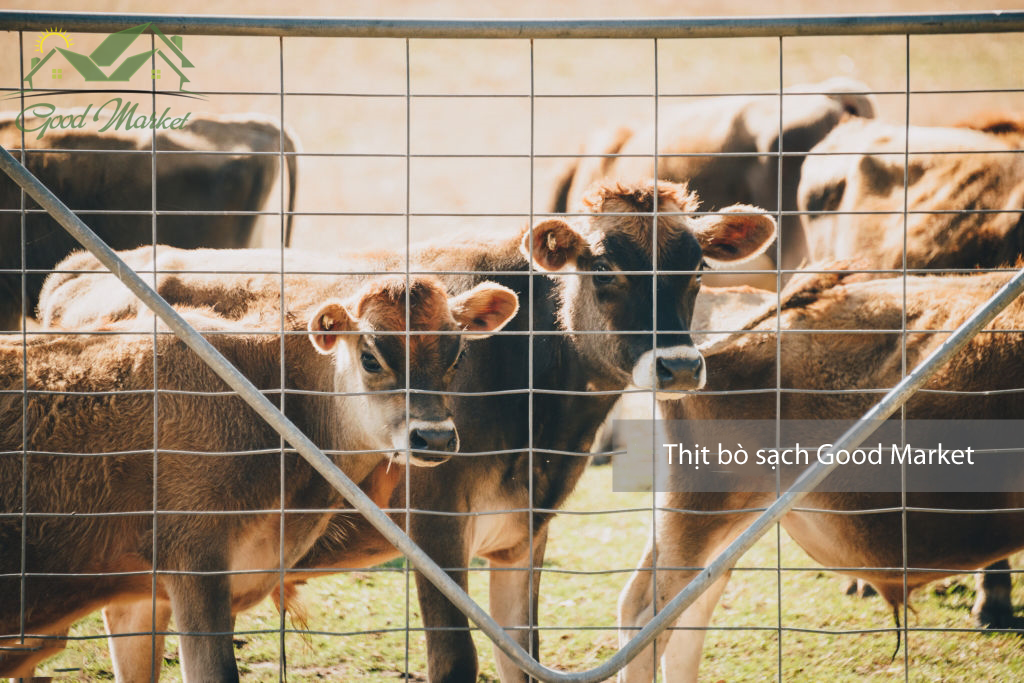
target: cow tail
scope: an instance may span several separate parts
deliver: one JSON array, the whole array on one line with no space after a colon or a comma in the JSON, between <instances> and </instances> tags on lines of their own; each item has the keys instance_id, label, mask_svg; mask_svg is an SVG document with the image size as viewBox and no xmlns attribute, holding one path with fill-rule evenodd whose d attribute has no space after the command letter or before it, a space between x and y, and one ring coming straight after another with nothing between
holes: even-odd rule
<instances>
[{"instance_id":1,"label":"cow tail","mask_svg":"<svg viewBox=\"0 0 1024 683\"><path fill-rule=\"evenodd\" d=\"M300 146L286 128L283 129L284 150L289 179L288 213L285 229L284 242L285 246L289 246L291 241L297 188L297 152L301 151Z\"/></svg>"},{"instance_id":2,"label":"cow tail","mask_svg":"<svg viewBox=\"0 0 1024 683\"><path fill-rule=\"evenodd\" d=\"M900 649L901 643L901 624L899 614L899 604L892 604L892 612L896 627L896 632L897 638L896 647L891 658L891 663L894 662L897 655Z\"/></svg>"},{"instance_id":3,"label":"cow tail","mask_svg":"<svg viewBox=\"0 0 1024 683\"><path fill-rule=\"evenodd\" d=\"M549 201L548 210L552 213L560 214L568 212L568 200L570 191L577 169L579 162L579 158L573 158L561 169L558 176L553 185L554 187L553 195Z\"/></svg>"}]
</instances>

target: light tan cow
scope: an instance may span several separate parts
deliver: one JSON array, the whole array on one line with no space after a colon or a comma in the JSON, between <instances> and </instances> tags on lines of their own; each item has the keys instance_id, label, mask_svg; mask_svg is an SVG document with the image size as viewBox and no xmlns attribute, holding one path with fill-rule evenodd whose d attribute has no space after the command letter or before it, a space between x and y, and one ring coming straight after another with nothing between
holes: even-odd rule
<instances>
[{"instance_id":1,"label":"light tan cow","mask_svg":"<svg viewBox=\"0 0 1024 683\"><path fill-rule=\"evenodd\" d=\"M838 125L810 154L804 164L798 194L798 204L811 258L819 262L850 258L866 269L903 269L904 263L908 269L965 269L1012 266L1024 253L1024 158L1021 153L1024 128L1020 114L1001 112L980 113L957 127L906 127L875 120L851 120ZM987 600L977 604L979 623L997 627L1008 626L1011 616L1009 563L1002 561L989 568L998 572L981 574L977 579ZM870 594L869 586L862 581L846 584L847 593Z\"/></svg>"},{"instance_id":2,"label":"light tan cow","mask_svg":"<svg viewBox=\"0 0 1024 683\"><path fill-rule=\"evenodd\" d=\"M700 420L776 419L776 393L743 391L775 387L777 371L783 388L780 419L855 419L878 400L877 390L891 387L901 379L903 278L871 279L864 275L831 274L795 278L785 296L781 314L761 314L742 331L704 351L709 373L706 390L659 406L666 420L667 442L692 443L686 426ZM683 567L703 567L747 526L757 513L718 511L758 509L773 502L775 493L702 493L692 467L673 469L670 478L677 492L658 494L657 533L619 599L620 640L626 640L697 574ZM932 580L991 563L1024 546L1024 513L998 510L1024 507L1024 466L1010 475L1004 490L1018 493L906 493L908 507L946 509L952 513L909 512L906 519L907 587L912 591ZM781 521L790 536L817 562L869 580L894 607L904 601L903 542L899 493L811 493L801 503L802 512L792 512ZM907 404L908 419L1019 419L1024 412L1021 392L1000 394L998 390L1024 387L1024 368L1020 363L1024 335L1018 331L980 333L924 387L952 393L917 393ZM952 330L1009 279L1001 274L910 278L906 280L907 368L912 368L947 337L927 330ZM659 636L657 647L666 681L696 681L706 627L728 579L713 584L675 623L683 629ZM1024 325L1024 301L1018 300L995 319L986 330L1020 330ZM620 677L624 681L652 681L654 665L650 651L640 654ZM872 473L852 465L840 470L851 481ZM894 509L898 511L878 514L832 514L827 511ZM777 360L776 328L782 328L781 353ZM654 553L657 557L657 586L651 584ZM993 511L980 514L956 514L967 509Z\"/></svg>"},{"instance_id":3,"label":"light tan cow","mask_svg":"<svg viewBox=\"0 0 1024 683\"><path fill-rule=\"evenodd\" d=\"M826 262L838 259L855 259L868 268L902 269L906 239L906 266L911 269L939 269L1011 266L1024 252L1024 163L1019 125L1013 117L1004 121L988 118L976 121L982 129L910 126L908 135L905 126L855 118L836 127L809 155L804 165L798 192L798 204L812 262ZM908 212L904 232L904 209Z\"/></svg>"},{"instance_id":4,"label":"light tan cow","mask_svg":"<svg viewBox=\"0 0 1024 683\"><path fill-rule=\"evenodd\" d=\"M29 675L35 663L63 647L63 641L34 639L33 635L64 635L72 622L99 607L142 600L171 606L178 628L182 635L183 672L188 680L238 680L231 639L232 613L258 602L277 585L279 568L294 565L323 531L332 516L323 510L341 505L341 497L299 455L278 453L279 436L237 396L223 395L226 385L175 336L149 334L51 335L3 341L0 350L0 461L0 548L15 549L0 556L0 675ZM513 291L487 282L451 298L434 278L373 278L356 291L334 291L338 297L287 310L284 342L276 332L281 315L271 306L235 322L194 309L185 313L260 390L285 390L285 413L355 481L363 481L381 461L413 447L413 465L437 465L459 446L444 391L464 343L462 336L434 332L467 331L470 338L490 335L514 315L519 304ZM101 326L106 333L153 330L152 317ZM322 510L282 517L265 510ZM411 388L428 391L405 397L407 361ZM153 386L162 390L155 406Z\"/></svg>"},{"instance_id":5,"label":"light tan cow","mask_svg":"<svg viewBox=\"0 0 1024 683\"><path fill-rule=\"evenodd\" d=\"M571 164L557 184L549 207L552 212L576 211L589 184L602 179L633 179L653 176L687 184L701 197L704 210L714 211L734 203L752 204L773 213L780 205L783 211L794 211L804 154L818 143L845 117L874 117L876 103L865 84L850 79L837 78L787 89L781 99L778 95L711 97L676 101L659 115L658 131L649 123L595 131L584 145L580 153L594 156L582 157ZM807 256L798 216L784 216L781 222L782 268L793 269ZM775 249L772 245L758 261L743 264L742 269L774 269ZM769 289L777 287L775 274L742 277L742 282ZM716 276L708 284L739 284L738 276ZM779 186L780 150L784 153L781 163L783 183ZM656 139L658 156L656 174L653 159Z\"/></svg>"}]
</instances>

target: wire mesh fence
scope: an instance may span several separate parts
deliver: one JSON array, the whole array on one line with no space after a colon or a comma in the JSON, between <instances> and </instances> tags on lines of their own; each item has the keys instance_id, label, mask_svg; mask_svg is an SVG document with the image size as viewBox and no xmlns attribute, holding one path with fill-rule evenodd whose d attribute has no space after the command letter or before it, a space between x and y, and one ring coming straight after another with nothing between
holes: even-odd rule
<instances>
[{"instance_id":1,"label":"wire mesh fence","mask_svg":"<svg viewBox=\"0 0 1024 683\"><path fill-rule=\"evenodd\" d=\"M195 379L166 329L87 255L53 267L70 249L38 206L18 190L5 193L2 264L20 329L7 334L14 382L2 388L17 443L4 444L6 523L4 578L18 596L15 656L56 653L39 670L91 678L164 661L164 677L179 675L188 633L232 631L245 679L465 677L473 671L511 681L523 675L428 584L375 529L320 489L303 500L303 456L322 448L442 568L448 570L518 643L555 670L582 671L608 661L644 622L618 622L617 595L709 565L717 552L689 559L661 546L632 580L647 534L685 531L693 519L741 520L718 540L736 535L776 497L684 499L613 490L610 472L584 468L584 457L617 396L626 395L625 416L651 422L665 391L683 390L683 406L779 422L816 403L847 419L863 414L1010 278L1020 206L1013 189L953 190L919 183L951 159L963 159L969 178L1014 178L1019 153L1013 116L987 120L953 142L933 132L979 110L1018 110L1021 90L1013 64L1020 16L860 17L732 22L332 22L326 21L7 14L8 110L36 114L34 127L8 124L2 144L115 248L150 246L121 256L256 384L255 392ZM641 652L631 676L649 679L668 650L668 678L688 679L705 630L704 667L711 675L738 680L966 676L965 671L1012 677L1020 664L1011 635L980 641L961 604L970 593L950 583L913 613L905 600L921 573L964 575L1014 551L1021 504L1012 496L952 504L959 517L1000 507L1007 536L975 564L947 555L927 566L912 562L915 542L934 544L936 531L913 523L914 514L946 509L905 492L841 514L857 519L895 513L899 560L824 552L797 523L787 529L822 563L814 564L777 528L741 564L712 622L680 622L671 645ZM686 219L713 220L733 202L769 210L780 230L765 260L742 263L716 284L754 283L767 290L723 290L725 303L700 295L709 403L700 404L688 385L647 386L635 369L644 350L682 347L676 303L705 264L662 248ZM128 462L145 485L119 503L84 511L57 499L35 510L43 484L80 450L48 446L61 421L37 422L35 398L57 416L134 396L147 397L130 439L110 437L88 461ZM392 292L430 291L428 276L440 276L447 308L458 313L471 286L494 280L516 295L521 316L483 341L464 340L476 321L441 329L417 296L392 298L400 323L366 336L367 319L349 329L334 324L372 304L373 283L388 273ZM90 518L111 526L120 518L139 520L150 551L116 567L40 561L25 529L67 523L64 539ZM142 35L153 54L125 89L98 91L70 70L31 61L29 45L100 50L105 33L151 22L163 32ZM932 381L905 417L1014 417L1015 371ZM229 576L235 612L266 596L290 605L290 621L267 601L233 621L167 625L179 577ZM190 435L235 391L263 396L297 422L312 442L284 441L251 416L217 448ZM105 577L120 577L120 604L107 610L112 662L99 618L69 623L103 604L89 601L33 629L39 591L58 586L76 595ZM224 520L227 566L167 558L160 536L199 519ZM236 482L216 482L208 499L190 506L168 496L169 477L227 458L254 479L252 498L235 500ZM64 386L30 385L41 372L82 374L95 348L129 355L138 384ZM690 180L704 205L630 185L590 195L589 210L605 223L578 223L586 185L603 177L652 178ZM961 260L916 260L915 239L954 234L973 219L975 232L1006 227ZM849 605L820 569L866 568L896 607ZM571 273L547 271L534 248L570 239L545 222L564 215L591 242ZM134 100L142 117L193 118L181 137L146 127L78 142ZM714 350L746 338L766 346L772 362L717 384L715 370L738 365ZM355 344L347 372L372 378L361 384L304 380L320 352ZM803 327L792 319L831 296L861 301L874 314ZM173 44L195 63L188 88L165 88L157 51ZM616 251L608 225L650 215L645 253ZM369 410L352 437L308 418L340 393L338 420ZM1022 326L1010 312L984 333L1011 360ZM835 363L809 379L793 371L810 349L830 349ZM409 470L380 459L445 456L458 439L459 451L443 466ZM397 408L404 439L362 434ZM846 138L828 135L866 115L888 128ZM851 374L849 354L883 359L888 371ZM260 252L182 252L169 247L236 246L237 235ZM973 287L905 278L936 273L969 275ZM51 142L80 116L92 131ZM857 194L866 165L879 192ZM296 581L306 582L306 618L292 591ZM729 261L711 239L703 244L708 260ZM422 347L457 349L457 355L438 359ZM481 314L501 317L499 301L489 298ZM245 368L255 352L272 370ZM995 627L1012 632L1018 625L1012 613ZM674 591L658 597L653 611L664 611ZM647 458L664 451L652 432ZM811 164L822 187L804 182ZM180 410L192 420L166 426ZM201 190L214 199L196 209ZM341 298L342 309L316 307ZM1016 575L1000 564L992 576Z\"/></svg>"}]
</instances>

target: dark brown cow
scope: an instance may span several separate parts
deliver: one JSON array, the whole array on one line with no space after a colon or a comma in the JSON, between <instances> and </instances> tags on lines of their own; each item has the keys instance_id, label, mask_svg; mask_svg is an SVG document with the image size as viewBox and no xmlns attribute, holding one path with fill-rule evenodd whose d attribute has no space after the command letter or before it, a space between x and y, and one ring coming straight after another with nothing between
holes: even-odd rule
<instances>
[{"instance_id":1,"label":"dark brown cow","mask_svg":"<svg viewBox=\"0 0 1024 683\"><path fill-rule=\"evenodd\" d=\"M188 680L238 680L231 639L232 613L262 600L277 583L277 568L293 566L325 529L330 513L289 514L285 518L258 510L337 508L342 498L300 456L277 454L279 435L236 396L189 393L225 391L226 385L175 336L128 335L34 337L25 344L4 340L0 352L0 453L0 547L8 549L0 558L0 675L29 675L34 664L64 646L62 641L33 639L32 635L65 635L71 622L104 605L138 601L167 600L181 632L215 635L182 637L183 673ZM236 323L190 310L187 314L200 329L219 331L210 341L261 390L285 389L299 391L284 402L287 413L355 482L365 479L382 459L409 446L430 451L412 457L413 465L438 465L459 445L447 402L438 392L446 389L464 342L457 336L422 332L464 330L483 337L515 315L518 298L504 287L487 282L451 299L433 278L372 279L345 301L333 299L290 310L286 323L287 337L252 333L259 321L278 326L280 314L266 318L264 310ZM152 330L144 317L105 327L106 331ZM403 396L408 361L410 386L429 393ZM407 299L411 336L387 334L406 330ZM153 509L196 512L155 516ZM154 384L165 392L154 407ZM25 643L30 652L5 649Z\"/></svg>"},{"instance_id":2,"label":"dark brown cow","mask_svg":"<svg viewBox=\"0 0 1024 683\"><path fill-rule=\"evenodd\" d=\"M183 130L160 131L156 136L156 155L156 210L197 212L188 216L158 216L156 223L156 242L182 247L244 247L250 243L258 215L215 215L203 212L257 212L274 194L282 141L289 178L289 195L285 210L293 212L296 187L297 143L293 134L272 119L249 113L243 116L205 116L191 119ZM151 181L154 159L150 153L152 131L135 129L128 131L51 130L41 139L25 133L26 166L73 211L134 211L142 214L82 213L81 218L114 249L126 249L153 242L153 189ZM81 245L45 213L31 213L26 216L24 249L22 243L20 188L0 173L0 269L14 269L47 270ZM22 278L18 272L1 272L0 277L0 329L18 329L22 318ZM23 135L10 116L0 119L0 143L20 159ZM29 273L24 280L24 315L32 315L46 273ZM33 128L38 120L27 116L24 127ZM39 209L31 199L26 199L26 209ZM292 225L289 215L285 241Z\"/></svg>"},{"instance_id":3,"label":"dark brown cow","mask_svg":"<svg viewBox=\"0 0 1024 683\"><path fill-rule=\"evenodd\" d=\"M666 109L660 117L656 138L653 124L598 131L583 146L582 154L611 156L584 157L573 163L558 183L550 206L553 212L576 211L586 187L598 179L650 177L654 173L653 156L657 139L657 177L687 183L701 198L705 208L712 211L737 202L755 205L772 212L779 206L779 150L786 153L782 163L782 210L795 211L803 154L820 142L839 122L850 115L873 118L876 104L863 83L838 77L822 83L805 85L785 90L781 119L779 95L714 97L682 101ZM783 245L782 266L791 270L807 256L798 216L785 216L779 229ZM774 290L776 284L775 274L760 277L744 276L743 281ZM770 248L761 260L743 267L774 269L775 248ZM739 284L732 275L730 281L721 284Z\"/></svg>"},{"instance_id":4,"label":"dark brown cow","mask_svg":"<svg viewBox=\"0 0 1024 683\"><path fill-rule=\"evenodd\" d=\"M486 558L491 565L490 614L506 628L528 626L537 609L540 576L529 572L543 561L549 521L582 476L594 435L617 396L591 391L618 391L631 384L665 392L699 388L704 381L703 362L691 343L688 329L702 258L712 262L741 260L759 253L774 237L774 221L751 207L734 207L700 219L688 215L696 200L677 184L659 183L657 196L650 181L636 185L601 185L588 198L589 215L540 222L525 234L445 243L413 254L413 269L469 274L440 275L450 288L464 288L488 276L512 288L525 303L508 329L522 334L495 336L468 349L454 381L454 414L464 453L500 453L455 459L423 476L419 469L409 480L410 498L405 501L405 481L399 482L390 505L423 511L410 514L408 534L442 567L467 567L474 554ZM466 618L428 582L417 575L418 592L427 633L429 675L432 681L475 680L478 665ZM280 277L168 273L157 277L157 289L175 303L202 306L233 317L259 307L262 298L279 296ZM350 516L333 524L298 569L366 566L399 554L363 521L350 531ZM104 287L92 275L57 279L42 303L46 320L86 325L107 315L134 316L131 302L91 296ZM217 257L220 269L278 268L280 253L204 252L160 251L160 268L207 270ZM658 265L674 275L641 275L652 268L652 212L658 197ZM322 259L288 252L285 265L306 270L330 270ZM522 681L525 675L499 652L498 663L503 681ZM513 636L525 647L537 651L537 633L518 627ZM286 291L290 297L306 297L305 287L285 276ZM151 265L151 253L141 250L128 257L143 270ZM375 267L401 269L406 262L403 254ZM628 334L650 329L655 314L658 332L656 346L650 333ZM452 571L453 577L465 588L468 572ZM74 262L74 268L92 269L85 259ZM406 514L396 514L395 522L406 524ZM73 302L60 292L77 292ZM149 662L148 644L142 659Z\"/></svg>"},{"instance_id":5,"label":"dark brown cow","mask_svg":"<svg viewBox=\"0 0 1024 683\"><path fill-rule=\"evenodd\" d=\"M780 316L762 315L742 332L705 350L709 390L774 388L778 367L783 388L810 391L781 393L781 419L856 419L879 398L869 390L891 387L901 378L901 333L903 290L903 279L875 279L834 274L793 280ZM670 568L703 567L747 526L757 512L706 514L700 512L756 509L772 503L775 493L701 493L691 486L690 493L660 493L656 536L620 598L620 638L625 641L651 618L655 595L660 608L691 580L697 571ZM984 566L1024 546L1024 513L997 510L1024 507L1024 493L907 493L909 508L993 510L982 514L909 512L907 516L907 585L910 591L945 575ZM801 503L802 512L792 512L781 522L793 539L817 562L869 580L894 607L904 601L903 540L900 512L861 515L829 514L828 510L900 509L900 493L811 493ZM918 393L907 403L907 417L936 419L1019 418L1024 411L1020 392L992 395L974 392L1024 387L1024 369L1019 362L1024 336L1019 332L980 334L938 373L925 388L967 393ZM968 276L912 277L906 281L906 321L910 330L952 330L1009 279L1005 273ZM676 402L661 402L661 409L667 419L668 441L688 443L687 424L696 419L776 419L776 394L770 393L696 393ZM696 681L706 627L727 580L723 579L710 587L675 625L694 629L662 634L656 642L666 680ZM946 339L946 334L911 333L907 338L907 365L911 368ZM1019 330L1024 324L1024 301L1018 300L994 320L989 330ZM651 681L654 667L649 651L635 658L621 680ZM683 489L694 468L673 469L677 492ZM652 589L652 553L657 552L657 588ZM775 331L778 325L783 331L778 366ZM1020 483L1006 488L1024 492L1024 470L1019 470ZM844 476L859 477L858 466L847 466ZM821 392L838 388L855 392ZM842 330L866 330L852 335Z\"/></svg>"}]
</instances>

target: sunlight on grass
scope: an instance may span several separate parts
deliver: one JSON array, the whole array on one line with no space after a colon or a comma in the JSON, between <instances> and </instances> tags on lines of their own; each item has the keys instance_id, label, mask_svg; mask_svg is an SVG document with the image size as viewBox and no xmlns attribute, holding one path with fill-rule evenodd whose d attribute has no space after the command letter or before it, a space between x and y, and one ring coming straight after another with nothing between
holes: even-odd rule
<instances>
[{"instance_id":1,"label":"sunlight on grass","mask_svg":"<svg viewBox=\"0 0 1024 683\"><path fill-rule=\"evenodd\" d=\"M779 663L779 627L781 618L781 666L784 681L903 681L904 648L893 658L896 640L890 611L879 598L863 599L841 595L837 575L819 570L785 534L781 535L781 553L776 553L776 535L773 530L742 559L716 611L706 642L702 671L709 680L754 681L774 679ZM555 668L578 671L597 666L616 651L616 600L642 551L651 522L651 494L611 492L611 466L590 467L561 515L554 519L542 579L540 614L542 663ZM410 680L426 681L426 651L414 582L399 559L374 570L354 571L313 580L302 592L310 631L285 633L288 681L354 680L392 682L408 671ZM911 681L1024 681L1024 655L1018 635L911 630L908 650ZM244 681L279 681L280 618L269 599L237 619L236 652ZM910 628L971 629L969 613L974 596L973 577L966 576L956 583L940 582L913 595ZM76 624L72 636L92 639L74 641L66 652L48 661L41 670L73 680L102 680L113 678L100 619L96 616ZM493 652L487 638L475 632L482 681L497 681ZM470 581L472 598L486 607L488 573L477 559ZM169 638L162 681L181 681L176 639ZM779 572L777 558L781 556L787 570ZM648 508L637 512L613 512L625 509ZM1018 591L1024 579L1014 575Z\"/></svg>"}]
</instances>

